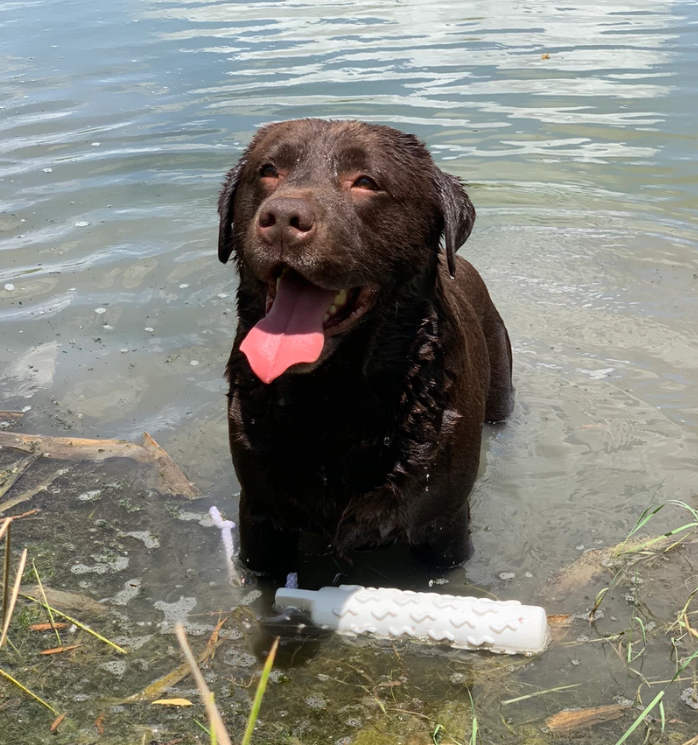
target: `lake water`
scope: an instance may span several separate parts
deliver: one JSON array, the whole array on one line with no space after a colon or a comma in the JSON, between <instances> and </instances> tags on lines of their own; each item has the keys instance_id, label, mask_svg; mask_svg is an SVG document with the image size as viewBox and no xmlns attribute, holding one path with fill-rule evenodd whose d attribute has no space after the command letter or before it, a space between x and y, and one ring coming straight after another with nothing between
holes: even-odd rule
<instances>
[{"instance_id":1,"label":"lake water","mask_svg":"<svg viewBox=\"0 0 698 745\"><path fill-rule=\"evenodd\" d=\"M396 126L424 138L440 167L465 179L478 212L476 227L462 253L480 270L510 331L515 355L516 409L507 427L487 433L481 477L472 495L474 557L465 569L449 574L454 592L467 580L504 595L529 599L547 576L588 549L619 542L652 498L693 500L698 487L698 8L694 2L471 2L368 0L262 2L44 0L0 3L0 409L28 409L20 429L30 433L136 439L148 430L213 501L232 514L236 483L228 454L222 375L234 332L235 272L216 260L218 185L259 125L274 120L309 116L354 118Z\"/></svg>"}]
</instances>

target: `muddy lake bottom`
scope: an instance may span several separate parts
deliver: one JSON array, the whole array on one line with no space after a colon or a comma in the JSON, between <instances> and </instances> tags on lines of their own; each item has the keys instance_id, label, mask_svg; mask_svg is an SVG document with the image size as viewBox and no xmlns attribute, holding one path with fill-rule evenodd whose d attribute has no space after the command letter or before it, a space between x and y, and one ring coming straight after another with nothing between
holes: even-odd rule
<instances>
[{"instance_id":1,"label":"muddy lake bottom","mask_svg":"<svg viewBox=\"0 0 698 745\"><path fill-rule=\"evenodd\" d=\"M191 677L165 679L184 662L173 633L174 623L183 622L195 653L200 655L213 636L217 646L202 668L234 743L241 741L262 664L275 636L282 639L253 740L270 745L374 745L472 742L475 720L478 742L530 745L573 742L615 743L664 687L663 714L656 706L626 741L633 743L687 743L698 733L696 666L691 662L672 684L668 683L697 647L698 603L693 597L698 544L689 537L670 551L664 541L640 551L594 549L535 588L512 581L500 598L544 605L551 619L552 643L543 654L531 658L468 652L421 644L343 638L275 614L272 589L261 584L231 585L218 531L208 514L211 501L165 496L151 489L152 466L118 457L99 463L59 461L41 456L5 492L3 517L33 512L12 523L12 562L24 546L29 550L22 590L36 597L37 573L52 606L124 649L126 655L70 622L57 632L30 628L50 620L41 604L21 597L14 611L7 644L0 654L0 668L56 710L52 712L7 680L0 680L0 741L5 745L28 743L208 743L206 714ZM301 586L315 588L334 579L377 585L395 561L403 567L403 589L449 592L447 581L409 564L398 548L360 556L352 567L340 565L330 557L309 553L300 571ZM1 482L6 485L27 454L0 448ZM164 697L191 700L186 708L151 704ZM608 588L592 623L588 613L601 590ZM67 715L54 732L49 731L57 712ZM75 648L49 656L40 652L61 646ZM472 586L471 595L489 595L487 588Z\"/></svg>"}]
</instances>

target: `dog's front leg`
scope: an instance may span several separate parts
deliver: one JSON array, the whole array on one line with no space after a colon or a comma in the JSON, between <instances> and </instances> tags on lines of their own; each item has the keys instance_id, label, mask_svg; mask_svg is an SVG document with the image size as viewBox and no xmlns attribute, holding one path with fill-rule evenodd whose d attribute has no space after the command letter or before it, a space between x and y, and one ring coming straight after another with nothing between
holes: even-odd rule
<instances>
[{"instance_id":1,"label":"dog's front leg","mask_svg":"<svg viewBox=\"0 0 698 745\"><path fill-rule=\"evenodd\" d=\"M243 490L240 497L239 525L240 535L240 550L239 559L243 567L254 574L266 576L274 582L283 586L289 573L297 572L297 561L299 532L286 529L266 516L263 512L255 510L254 502L248 498Z\"/></svg>"},{"instance_id":2,"label":"dog's front leg","mask_svg":"<svg viewBox=\"0 0 698 745\"><path fill-rule=\"evenodd\" d=\"M464 564L472 554L472 543L470 539L468 526L469 518L469 510L467 504L454 514L439 518L419 526L410 531L409 544L413 556L422 563L432 568L445 569L453 568Z\"/></svg>"}]
</instances>

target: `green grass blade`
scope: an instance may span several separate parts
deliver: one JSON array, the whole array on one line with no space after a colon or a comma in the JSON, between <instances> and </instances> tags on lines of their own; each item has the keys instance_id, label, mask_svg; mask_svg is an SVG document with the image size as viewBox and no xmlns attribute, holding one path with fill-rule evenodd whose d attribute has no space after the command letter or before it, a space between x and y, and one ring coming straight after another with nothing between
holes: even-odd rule
<instances>
[{"instance_id":1,"label":"green grass blade","mask_svg":"<svg viewBox=\"0 0 698 745\"><path fill-rule=\"evenodd\" d=\"M515 698L502 701L500 705L507 705L550 693L556 692L578 687L581 683L571 684L558 687L535 692Z\"/></svg>"},{"instance_id":2,"label":"green grass blade","mask_svg":"<svg viewBox=\"0 0 698 745\"><path fill-rule=\"evenodd\" d=\"M209 736L211 735L211 731L200 722L196 719L193 719L194 723L199 727Z\"/></svg>"},{"instance_id":3,"label":"green grass blade","mask_svg":"<svg viewBox=\"0 0 698 745\"><path fill-rule=\"evenodd\" d=\"M31 691L14 678L8 673L1 668L0 669L0 675L8 680L15 685L21 690L35 700L51 711L55 716L59 716L61 714L57 710Z\"/></svg>"},{"instance_id":4,"label":"green grass blade","mask_svg":"<svg viewBox=\"0 0 698 745\"><path fill-rule=\"evenodd\" d=\"M616 745L622 745L639 726L647 715L663 698L665 690L661 690L636 719L629 729L627 730L615 744Z\"/></svg>"},{"instance_id":5,"label":"green grass blade","mask_svg":"<svg viewBox=\"0 0 698 745\"><path fill-rule=\"evenodd\" d=\"M257 688L251 711L241 745L249 745L256 724L269 677L280 640L277 636L272 646L267 657Z\"/></svg>"},{"instance_id":6,"label":"green grass blade","mask_svg":"<svg viewBox=\"0 0 698 745\"><path fill-rule=\"evenodd\" d=\"M477 717L473 717L472 722L472 728L470 741L470 745L477 745L478 733L478 722Z\"/></svg>"},{"instance_id":7,"label":"green grass blade","mask_svg":"<svg viewBox=\"0 0 698 745\"><path fill-rule=\"evenodd\" d=\"M211 745L217 745L218 742L217 738L216 727L211 725L210 736L210 741ZM214 695L212 692L210 695L211 706L215 706L215 700Z\"/></svg>"},{"instance_id":8,"label":"green grass blade","mask_svg":"<svg viewBox=\"0 0 698 745\"><path fill-rule=\"evenodd\" d=\"M666 720L664 706L663 701L660 701L659 705L659 709L661 718L661 730L663 734L665 730Z\"/></svg>"}]
</instances>

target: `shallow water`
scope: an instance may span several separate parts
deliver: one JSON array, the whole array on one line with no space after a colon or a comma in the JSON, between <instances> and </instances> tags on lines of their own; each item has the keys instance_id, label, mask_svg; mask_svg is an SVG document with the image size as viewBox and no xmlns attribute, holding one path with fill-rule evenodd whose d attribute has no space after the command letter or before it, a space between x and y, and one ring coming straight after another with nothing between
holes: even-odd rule
<instances>
[{"instance_id":1,"label":"shallow water","mask_svg":"<svg viewBox=\"0 0 698 745\"><path fill-rule=\"evenodd\" d=\"M446 575L454 592L473 582L503 597L532 598L545 579L586 549L621 541L651 498L692 500L698 462L698 151L696 135L698 10L692 2L495 3L399 2L93 2L0 2L0 130L0 409L31 407L20 429L34 433L135 439L147 429L218 506L233 513L236 484L227 449L222 373L234 332L234 272L216 261L216 194L222 178L260 123L303 116L351 117L398 126L425 139L441 167L464 178L479 213L475 231L462 252L482 273L510 331L515 352L516 411L505 428L487 431L481 477L472 495L474 558L465 568ZM406 579L399 557L377 571L368 559L354 570L363 581L423 585L428 578L415 571ZM158 551L152 557L160 576L172 558ZM186 534L185 522L167 527Z\"/></svg>"}]
</instances>

